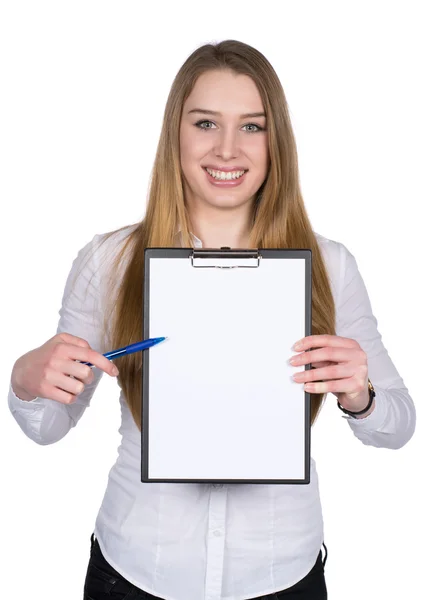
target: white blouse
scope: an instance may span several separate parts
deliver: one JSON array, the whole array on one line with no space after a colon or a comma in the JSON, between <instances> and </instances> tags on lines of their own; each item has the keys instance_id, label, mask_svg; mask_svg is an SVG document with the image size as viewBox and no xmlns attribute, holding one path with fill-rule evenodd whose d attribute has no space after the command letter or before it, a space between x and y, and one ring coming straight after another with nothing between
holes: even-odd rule
<instances>
[{"instance_id":1,"label":"white blouse","mask_svg":"<svg viewBox=\"0 0 441 600\"><path fill-rule=\"evenodd\" d=\"M291 586L303 578L313 567L323 541L323 524L315 463L312 458L310 485L140 483L140 434L121 392L120 399L122 418L120 432L122 436L117 459L109 474L108 485L96 520L95 533L106 560L132 584L165 600L240 600L270 594ZM402 380L383 345L364 284L354 258L344 245L317 235L328 271L336 306L337 335L357 340L368 356L369 376L376 389L375 409L364 419L345 418L356 436L365 444L379 447L400 448L411 438L415 427L414 405ZM103 236L97 235L82 249L74 262L65 287L57 332L67 332L87 340L93 349L104 352L100 339L103 326L103 304L106 298L106 282L117 247L133 228L127 228L111 237L98 247ZM51 444L61 439L79 421L90 401L102 374L96 369L95 379L70 406L44 398L37 398L29 402L19 399L10 387L9 407L18 424L27 436L39 444ZM194 246L201 247L201 241L194 237Z\"/></svg>"}]
</instances>

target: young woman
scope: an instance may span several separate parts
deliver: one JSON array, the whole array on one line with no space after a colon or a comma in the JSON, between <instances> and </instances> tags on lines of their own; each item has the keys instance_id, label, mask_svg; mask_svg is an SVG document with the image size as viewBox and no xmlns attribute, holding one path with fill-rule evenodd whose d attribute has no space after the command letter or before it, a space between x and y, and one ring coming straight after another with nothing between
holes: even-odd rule
<instances>
[{"instance_id":1,"label":"young woman","mask_svg":"<svg viewBox=\"0 0 441 600\"><path fill-rule=\"evenodd\" d=\"M118 359L119 372L101 353L142 340L143 249L150 246L311 248L313 252L313 335L298 341L293 365L313 364L314 369L293 376L312 393L312 422L316 419L325 393L332 392L337 398L336 409L347 411L348 425L364 444L398 449L412 437L415 421L413 402L383 345L355 259L343 245L314 233L308 220L299 185L296 148L284 93L275 71L260 52L238 41L200 47L189 57L177 75L169 95L153 173L146 216L142 222L105 235L98 235L80 251L66 283L57 336L18 359L13 368L9 398L11 412L26 435L42 445L56 442L75 426L87 407L103 371L117 377L121 388L122 442L96 522L84 595L87 600L160 597L171 600L274 598L283 590L285 598L323 599L327 596L321 549L323 541L322 515L314 460L311 465L311 482L308 486L280 485L144 484L140 482L141 353ZM95 371L77 361L90 362L100 369Z\"/></svg>"}]
</instances>

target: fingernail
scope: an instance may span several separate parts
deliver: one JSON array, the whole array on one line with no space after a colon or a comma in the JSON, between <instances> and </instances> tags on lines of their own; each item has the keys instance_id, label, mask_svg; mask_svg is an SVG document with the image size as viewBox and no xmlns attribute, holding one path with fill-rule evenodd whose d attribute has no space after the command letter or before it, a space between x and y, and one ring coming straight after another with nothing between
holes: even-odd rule
<instances>
[{"instance_id":1,"label":"fingernail","mask_svg":"<svg viewBox=\"0 0 441 600\"><path fill-rule=\"evenodd\" d=\"M302 348L302 344L301 341L298 341L294 346L294 350L300 350Z\"/></svg>"},{"instance_id":2,"label":"fingernail","mask_svg":"<svg viewBox=\"0 0 441 600\"><path fill-rule=\"evenodd\" d=\"M119 375L119 371L115 365L112 370L113 375L115 376Z\"/></svg>"}]
</instances>

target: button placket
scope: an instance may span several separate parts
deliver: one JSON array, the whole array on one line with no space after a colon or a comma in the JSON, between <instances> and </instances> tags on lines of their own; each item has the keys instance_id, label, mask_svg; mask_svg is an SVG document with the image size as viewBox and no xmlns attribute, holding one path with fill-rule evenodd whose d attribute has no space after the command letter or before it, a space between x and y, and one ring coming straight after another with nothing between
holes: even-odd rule
<instances>
[{"instance_id":1,"label":"button placket","mask_svg":"<svg viewBox=\"0 0 441 600\"><path fill-rule=\"evenodd\" d=\"M210 496L208 526L207 537L207 555L206 578L206 598L221 598L225 542L226 506L226 490L223 485L222 488L213 488Z\"/></svg>"}]
</instances>

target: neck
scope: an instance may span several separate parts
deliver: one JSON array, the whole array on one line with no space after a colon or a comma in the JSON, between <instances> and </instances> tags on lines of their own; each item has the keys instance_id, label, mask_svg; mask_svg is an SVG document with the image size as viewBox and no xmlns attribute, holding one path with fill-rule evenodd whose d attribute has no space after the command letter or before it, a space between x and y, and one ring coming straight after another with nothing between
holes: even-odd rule
<instances>
[{"instance_id":1,"label":"neck","mask_svg":"<svg viewBox=\"0 0 441 600\"><path fill-rule=\"evenodd\" d=\"M251 227L250 222L250 207L241 206L236 209L224 210L211 209L205 210L189 211L192 233L202 241L203 247L210 248L230 247L231 248L249 248L249 235Z\"/></svg>"}]
</instances>

